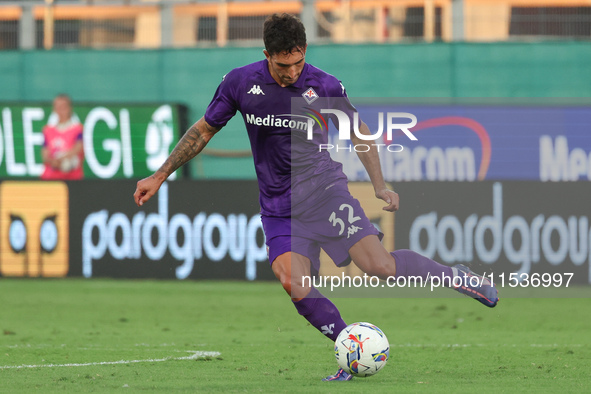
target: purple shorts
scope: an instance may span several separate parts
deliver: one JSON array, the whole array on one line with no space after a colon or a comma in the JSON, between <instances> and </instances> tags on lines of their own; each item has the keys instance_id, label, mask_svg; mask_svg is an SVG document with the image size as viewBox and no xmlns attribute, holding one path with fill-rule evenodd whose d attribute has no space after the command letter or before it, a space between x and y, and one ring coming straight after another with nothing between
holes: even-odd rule
<instances>
[{"instance_id":1,"label":"purple shorts","mask_svg":"<svg viewBox=\"0 0 591 394\"><path fill-rule=\"evenodd\" d=\"M269 260L271 264L281 254L292 251L309 258L317 271L320 265L320 249L324 250L337 266L341 266L349 264L351 260L348 252L351 247L363 238L369 235L383 236L370 221L365 214L358 200L353 198L346 187L341 188L335 187L324 199L311 205L303 214L291 218L262 216L262 222L266 238Z\"/></svg>"}]
</instances>

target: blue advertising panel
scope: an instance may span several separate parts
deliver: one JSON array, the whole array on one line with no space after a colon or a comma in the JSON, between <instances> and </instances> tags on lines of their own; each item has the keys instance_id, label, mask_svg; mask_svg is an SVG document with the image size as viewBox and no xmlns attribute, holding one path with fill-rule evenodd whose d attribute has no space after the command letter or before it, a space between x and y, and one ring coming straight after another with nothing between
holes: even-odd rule
<instances>
[{"instance_id":1,"label":"blue advertising panel","mask_svg":"<svg viewBox=\"0 0 591 394\"><path fill-rule=\"evenodd\" d=\"M378 105L356 104L360 117L374 134L382 130L381 137L374 141L367 141L367 145L379 144L382 167L386 181L457 181L502 180L575 181L591 180L591 107L458 105ZM330 142L333 147L329 150L333 158L343 163L344 170L352 181L367 181L368 177L354 150L364 151L365 146L356 146L339 138L336 128L331 127ZM417 140L413 141L397 126L414 124L407 115L416 116L416 125L407 128Z\"/></svg>"}]
</instances>

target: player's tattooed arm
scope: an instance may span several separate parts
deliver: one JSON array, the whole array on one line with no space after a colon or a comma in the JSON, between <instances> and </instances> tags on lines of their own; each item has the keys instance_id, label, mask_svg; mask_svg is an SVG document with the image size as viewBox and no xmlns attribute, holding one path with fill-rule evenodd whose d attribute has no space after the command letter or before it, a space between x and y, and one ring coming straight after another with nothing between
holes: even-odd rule
<instances>
[{"instance_id":1,"label":"player's tattooed arm","mask_svg":"<svg viewBox=\"0 0 591 394\"><path fill-rule=\"evenodd\" d=\"M172 173L198 154L215 134L220 129L210 126L202 117L185 133L163 165L155 173L148 177L138 181L134 195L134 199L137 205L141 206L151 198L158 190L162 184Z\"/></svg>"},{"instance_id":2,"label":"player's tattooed arm","mask_svg":"<svg viewBox=\"0 0 591 394\"><path fill-rule=\"evenodd\" d=\"M219 129L208 124L203 117L188 129L171 153L169 157L155 174L167 177L202 151L209 141L219 130Z\"/></svg>"},{"instance_id":3,"label":"player's tattooed arm","mask_svg":"<svg viewBox=\"0 0 591 394\"><path fill-rule=\"evenodd\" d=\"M357 153L369 176L372 184L374 188L376 197L386 202L388 205L382 208L385 210L392 212L398 210L399 206L399 197L397 193L388 188L384 180L379 159L378 148L374 145L369 145L371 148L367 151L359 151ZM368 127L363 121L359 127L359 131L363 134L369 135L371 132ZM352 134L352 142L354 145L361 144L367 144L366 141L362 140L353 133Z\"/></svg>"}]
</instances>

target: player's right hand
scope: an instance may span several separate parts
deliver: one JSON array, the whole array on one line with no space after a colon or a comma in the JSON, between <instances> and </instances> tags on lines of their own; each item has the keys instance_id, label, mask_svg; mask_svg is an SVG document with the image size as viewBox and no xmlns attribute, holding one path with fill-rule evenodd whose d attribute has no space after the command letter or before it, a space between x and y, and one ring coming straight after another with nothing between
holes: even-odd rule
<instances>
[{"instance_id":1,"label":"player's right hand","mask_svg":"<svg viewBox=\"0 0 591 394\"><path fill-rule=\"evenodd\" d=\"M388 205L382 208L384 210L390 212L394 212L398 210L400 202L399 201L399 195L395 192L391 190L387 189L383 189L376 191L376 197L385 201Z\"/></svg>"},{"instance_id":2,"label":"player's right hand","mask_svg":"<svg viewBox=\"0 0 591 394\"><path fill-rule=\"evenodd\" d=\"M159 189L162 184L166 178L160 180L156 178L155 174L152 175L137 182L136 190L133 196L136 204L141 207L144 203L148 201Z\"/></svg>"}]
</instances>

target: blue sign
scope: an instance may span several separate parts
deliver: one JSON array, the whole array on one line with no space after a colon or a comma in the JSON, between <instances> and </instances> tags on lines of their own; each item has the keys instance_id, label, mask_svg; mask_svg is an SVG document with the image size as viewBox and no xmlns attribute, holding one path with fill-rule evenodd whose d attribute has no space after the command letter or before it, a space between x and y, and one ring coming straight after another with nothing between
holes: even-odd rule
<instances>
[{"instance_id":1,"label":"blue sign","mask_svg":"<svg viewBox=\"0 0 591 394\"><path fill-rule=\"evenodd\" d=\"M363 141L368 145L375 144L379 149L382 168L386 181L425 181L529 180L548 181L576 181L591 180L591 107L514 106L388 105L357 105L360 117L374 134L382 129L382 137L374 141ZM367 181L368 177L355 151L363 151L366 147L339 140L337 130L331 127L330 141L335 147L330 152L334 159L343 163L344 170L352 181ZM412 141L402 130L392 127L409 121L401 113L411 114L417 117L416 125L409 129L418 140ZM387 137L390 128L391 140Z\"/></svg>"}]
</instances>

